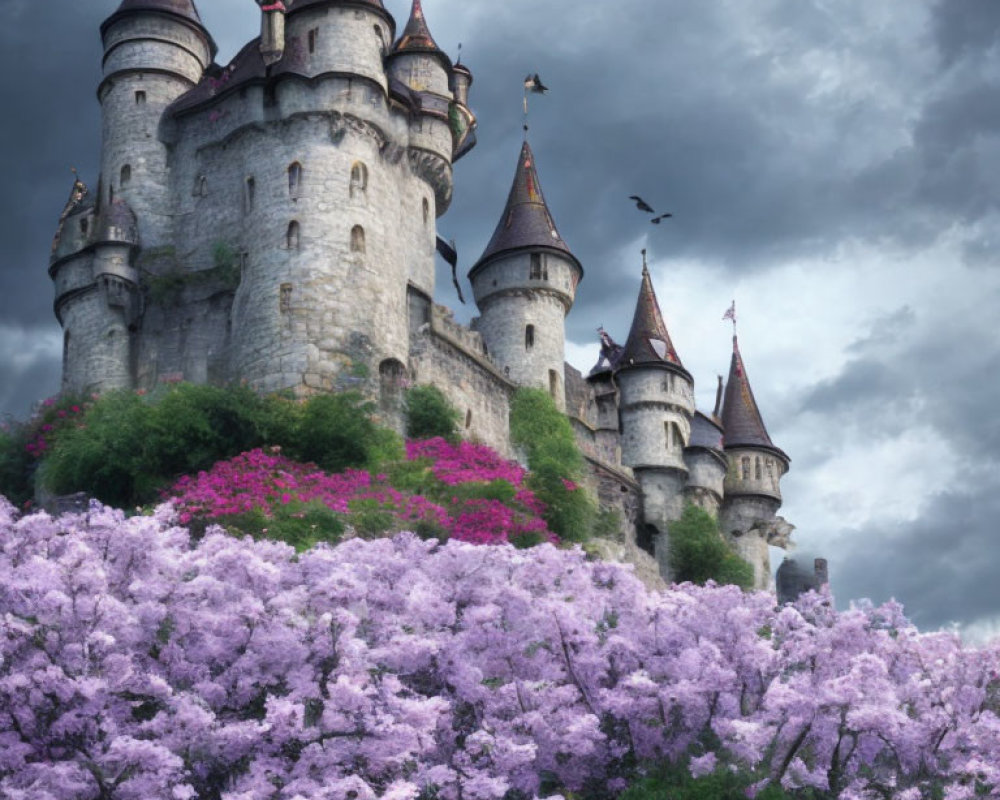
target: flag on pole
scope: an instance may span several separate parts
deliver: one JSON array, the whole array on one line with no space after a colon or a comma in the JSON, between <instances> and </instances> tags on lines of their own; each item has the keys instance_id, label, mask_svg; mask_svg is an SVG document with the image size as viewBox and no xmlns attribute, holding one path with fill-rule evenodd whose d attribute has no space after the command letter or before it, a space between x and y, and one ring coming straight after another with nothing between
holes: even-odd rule
<instances>
[{"instance_id":1,"label":"flag on pole","mask_svg":"<svg viewBox=\"0 0 1000 800\"><path fill-rule=\"evenodd\" d=\"M722 318L723 321L730 320L735 324L736 320L735 300L733 300L731 305Z\"/></svg>"}]
</instances>

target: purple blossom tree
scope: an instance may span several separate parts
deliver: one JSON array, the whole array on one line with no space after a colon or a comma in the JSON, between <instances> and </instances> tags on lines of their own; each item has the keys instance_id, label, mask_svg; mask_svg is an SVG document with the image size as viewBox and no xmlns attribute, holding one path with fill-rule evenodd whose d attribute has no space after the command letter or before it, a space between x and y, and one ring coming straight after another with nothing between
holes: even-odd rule
<instances>
[{"instance_id":1,"label":"purple blossom tree","mask_svg":"<svg viewBox=\"0 0 1000 800\"><path fill-rule=\"evenodd\" d=\"M893 605L835 612L827 596L812 595L779 610L769 594L686 585L651 594L621 565L587 561L582 552L544 545L529 550L421 540L412 535L318 546L300 555L282 543L233 538L214 528L194 543L169 504L137 518L95 504L86 515L19 517L7 502L0 502L0 797L14 800L506 800L615 797L648 764L667 759L686 764L695 777L733 766L761 787L813 788L821 798L924 800L939 786L949 800L995 794L1000 786L999 649L964 649L952 634L919 634Z\"/></svg>"}]
</instances>

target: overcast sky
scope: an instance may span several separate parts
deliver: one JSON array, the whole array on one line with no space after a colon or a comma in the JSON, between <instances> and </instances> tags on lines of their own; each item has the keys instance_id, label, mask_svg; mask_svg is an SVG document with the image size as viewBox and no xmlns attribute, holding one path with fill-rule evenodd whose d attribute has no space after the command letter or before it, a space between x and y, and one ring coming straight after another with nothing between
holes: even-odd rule
<instances>
[{"instance_id":1,"label":"overcast sky","mask_svg":"<svg viewBox=\"0 0 1000 800\"><path fill-rule=\"evenodd\" d=\"M711 411L717 374L728 371L731 329L720 317L735 297L743 358L772 438L792 459L782 514L796 525L800 551L828 556L837 600L897 597L924 629L955 623L977 637L1000 632L1000 336L1000 212L996 184L1000 170L1000 3L995 0L593 0L424 0L425 14L438 44L455 57L458 42L475 79L470 102L480 119L479 145L457 165L454 203L438 230L458 243L463 274L481 253L499 217L514 169L521 137L521 81L536 70L552 92L532 102L531 144L556 225L587 271L568 323L568 359L584 371L596 361L595 328L602 324L621 342L629 329L645 246L660 302L680 358L695 377L699 405ZM99 146L99 25L118 0L3 0L6 24L0 27L1 154L4 180L0 229L0 411L24 416L33 401L58 390L60 340L46 268L49 243L70 187L72 166L95 185ZM201 0L198 6L226 61L257 32L257 8L253 0ZM635 193L676 218L656 228L627 201ZM401 30L408 13L407 0L384 0ZM438 300L459 306L444 272L440 272Z\"/></svg>"}]
</instances>

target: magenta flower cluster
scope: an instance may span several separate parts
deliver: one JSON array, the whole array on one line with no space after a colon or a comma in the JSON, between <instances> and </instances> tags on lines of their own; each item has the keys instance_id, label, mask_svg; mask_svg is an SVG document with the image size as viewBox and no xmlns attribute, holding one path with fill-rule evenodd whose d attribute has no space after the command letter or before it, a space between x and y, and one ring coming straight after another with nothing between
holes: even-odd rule
<instances>
[{"instance_id":1,"label":"magenta flower cluster","mask_svg":"<svg viewBox=\"0 0 1000 800\"><path fill-rule=\"evenodd\" d=\"M273 451L254 450L214 465L211 470L180 479L164 496L175 500L182 524L195 519L216 520L257 509L271 515L278 505L320 502L332 510L348 514L363 504L372 504L393 514L404 528L419 522L431 523L448 536L477 544L500 544L530 535L541 541L556 541L541 517L545 507L523 483L525 470L484 446L467 443L452 445L442 439L407 442L407 459L427 464L428 484L419 495L394 488L386 475L373 475L363 470L348 470L341 474L327 474L311 464L296 463ZM485 485L504 480L515 490L513 503L450 491L460 486Z\"/></svg>"},{"instance_id":2,"label":"magenta flower cluster","mask_svg":"<svg viewBox=\"0 0 1000 800\"><path fill-rule=\"evenodd\" d=\"M60 430L79 424L89 405L81 401L69 398L50 397L41 403L32 418L26 424L31 435L25 445L26 452L35 460L41 460L51 448Z\"/></svg>"},{"instance_id":3,"label":"magenta flower cluster","mask_svg":"<svg viewBox=\"0 0 1000 800\"><path fill-rule=\"evenodd\" d=\"M921 635L893 605L836 613L827 597L810 595L794 607L775 608L773 595L687 585L649 594L627 569L547 545L528 550L420 540L411 534L316 547L300 555L284 543L235 539L212 529L196 544L171 522L172 507L133 519L95 504L88 514L52 519L43 513L20 518L0 500L0 798L220 800L481 800L615 797L637 774L633 765L666 758L680 760L696 775L730 767L791 789L812 789L816 798L913 800L994 796L1000 791L1000 649L967 649L951 634Z\"/></svg>"}]
</instances>

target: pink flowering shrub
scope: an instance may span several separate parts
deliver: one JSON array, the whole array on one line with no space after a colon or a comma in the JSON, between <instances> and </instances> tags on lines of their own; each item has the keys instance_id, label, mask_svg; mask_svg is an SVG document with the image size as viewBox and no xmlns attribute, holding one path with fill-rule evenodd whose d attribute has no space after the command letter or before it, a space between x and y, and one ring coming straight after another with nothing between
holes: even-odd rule
<instances>
[{"instance_id":1,"label":"pink flowering shrub","mask_svg":"<svg viewBox=\"0 0 1000 800\"><path fill-rule=\"evenodd\" d=\"M0 423L0 491L25 509L30 507L33 493L33 478L41 461L50 453L55 443L63 433L82 424L83 417L93 403L75 396L68 395L63 397L50 397L39 404L30 419L20 422L10 419Z\"/></svg>"},{"instance_id":2,"label":"pink flowering shrub","mask_svg":"<svg viewBox=\"0 0 1000 800\"><path fill-rule=\"evenodd\" d=\"M299 553L283 543L233 538L211 528L198 543L172 522L170 505L133 519L95 504L88 513L54 520L42 513L16 519L12 506L0 501L0 796L14 800L139 800L531 800L542 797L605 800L618 796L645 765L672 759L698 777L732 765L751 780L842 800L994 797L1000 789L1000 651L963 649L954 635L918 633L893 605L836 613L825 596L808 596L796 607L775 608L772 595L689 585L649 594L624 566L587 561L582 553L545 545L529 550L420 539L410 534L368 541L359 538Z\"/></svg>"},{"instance_id":3,"label":"pink flowering shrub","mask_svg":"<svg viewBox=\"0 0 1000 800\"><path fill-rule=\"evenodd\" d=\"M526 544L555 540L541 517L544 508L524 485L525 470L515 463L505 460L488 447L463 442L454 446L442 439L407 442L407 463L373 476L369 471L349 469L340 474L327 474L311 464L299 464L273 451L253 450L217 464L211 470L180 479L164 496L175 500L181 523L215 521L245 532L279 534L289 519L305 518L318 506L341 514L359 533L373 535L404 529L481 544L517 543ZM338 538L343 526L335 523L325 537L319 523L313 537L297 538L294 543L307 546L319 540ZM255 513L257 523L246 524Z\"/></svg>"}]
</instances>

